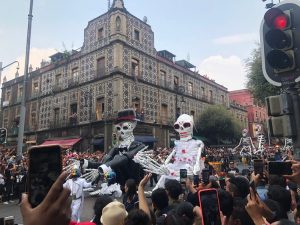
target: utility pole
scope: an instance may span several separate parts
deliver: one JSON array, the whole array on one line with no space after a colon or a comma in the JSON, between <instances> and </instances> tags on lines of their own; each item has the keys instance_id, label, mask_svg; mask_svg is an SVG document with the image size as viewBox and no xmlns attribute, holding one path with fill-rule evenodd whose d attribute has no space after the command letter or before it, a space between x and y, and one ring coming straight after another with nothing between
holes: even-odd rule
<instances>
[{"instance_id":1,"label":"utility pole","mask_svg":"<svg viewBox=\"0 0 300 225\"><path fill-rule=\"evenodd\" d=\"M18 139L17 152L17 156L21 156L22 154L23 142L24 130L25 126L26 106L26 90L28 75L29 58L30 54L30 49L31 33L32 19L33 15L32 14L33 4L33 0L30 0L30 4L28 18L27 38L26 46L25 65L24 71L23 86L23 90L21 102L20 119L19 127L18 132Z\"/></svg>"}]
</instances>

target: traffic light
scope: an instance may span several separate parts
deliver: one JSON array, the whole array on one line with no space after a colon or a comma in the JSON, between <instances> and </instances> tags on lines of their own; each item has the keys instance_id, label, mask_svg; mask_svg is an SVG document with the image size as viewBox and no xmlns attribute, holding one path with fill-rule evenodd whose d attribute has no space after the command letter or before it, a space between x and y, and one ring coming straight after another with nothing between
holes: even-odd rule
<instances>
[{"instance_id":1,"label":"traffic light","mask_svg":"<svg viewBox=\"0 0 300 225\"><path fill-rule=\"evenodd\" d=\"M5 144L6 143L7 133L7 129L5 128L0 128L0 144Z\"/></svg>"},{"instance_id":2,"label":"traffic light","mask_svg":"<svg viewBox=\"0 0 300 225\"><path fill-rule=\"evenodd\" d=\"M260 35L261 43L262 65L264 77L266 78L268 82L276 86L281 86L287 84L291 84L300 81L300 72L299 68L300 64L300 5L298 0L288 0L274 6L265 13L261 26Z\"/></svg>"},{"instance_id":3,"label":"traffic light","mask_svg":"<svg viewBox=\"0 0 300 225\"><path fill-rule=\"evenodd\" d=\"M268 120L268 125L269 131L271 136L276 137L296 137L297 135L297 131L295 119L294 114L293 102L292 97L290 94L286 93L280 95L268 97L266 98L266 102L269 119Z\"/></svg>"}]
</instances>

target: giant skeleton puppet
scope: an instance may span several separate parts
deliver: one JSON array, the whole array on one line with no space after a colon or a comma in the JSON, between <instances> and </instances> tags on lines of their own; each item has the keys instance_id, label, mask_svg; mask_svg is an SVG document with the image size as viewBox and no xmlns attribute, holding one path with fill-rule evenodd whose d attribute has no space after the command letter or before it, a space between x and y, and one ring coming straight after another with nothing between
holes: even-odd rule
<instances>
[{"instance_id":1,"label":"giant skeleton puppet","mask_svg":"<svg viewBox=\"0 0 300 225\"><path fill-rule=\"evenodd\" d=\"M145 151L141 151L135 156L134 160L142 165L146 171L162 175L154 189L162 187L163 189L166 179L175 179L179 180L180 173L180 169L187 169L188 175L200 175L200 173L204 167L204 162L201 158L201 154L204 149L204 143L200 140L196 140L192 139L194 122L192 117L186 114L182 114L177 120L174 124L174 129L178 132L180 136L180 140L175 140L175 146L170 154L162 165L152 159L149 155L145 154ZM171 163L172 158L174 161Z\"/></svg>"},{"instance_id":2,"label":"giant skeleton puppet","mask_svg":"<svg viewBox=\"0 0 300 225\"><path fill-rule=\"evenodd\" d=\"M262 126L260 125L256 125L256 135L258 144L257 149L254 153L256 155L263 155L265 151L265 146L264 146L266 142L266 141L265 137L263 133Z\"/></svg>"},{"instance_id":3,"label":"giant skeleton puppet","mask_svg":"<svg viewBox=\"0 0 300 225\"><path fill-rule=\"evenodd\" d=\"M233 150L234 152L239 148L241 148L240 155L243 157L249 157L251 158L253 153L256 151L251 138L252 137L248 136L248 131L247 129L243 129L242 132L242 136L239 143Z\"/></svg>"},{"instance_id":4,"label":"giant skeleton puppet","mask_svg":"<svg viewBox=\"0 0 300 225\"><path fill-rule=\"evenodd\" d=\"M118 141L118 145L112 148L103 158L101 163L84 160L81 164L84 169L95 169L83 176L90 180L95 180L99 174L105 174L115 170L116 174L116 182L124 186L126 180L130 178L134 179L138 183L144 174L140 173L143 172L139 164L133 161L133 158L139 151L147 149L147 146L140 142L135 141L134 138L133 131L136 126L137 122L136 118L135 111L131 109L126 110L120 111L119 110L115 125Z\"/></svg>"}]
</instances>

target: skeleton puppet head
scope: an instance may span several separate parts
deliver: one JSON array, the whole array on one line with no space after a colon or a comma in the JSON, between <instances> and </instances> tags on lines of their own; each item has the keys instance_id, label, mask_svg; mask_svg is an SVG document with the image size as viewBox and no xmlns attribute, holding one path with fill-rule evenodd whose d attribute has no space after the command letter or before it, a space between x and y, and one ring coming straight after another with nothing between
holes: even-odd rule
<instances>
[{"instance_id":1,"label":"skeleton puppet head","mask_svg":"<svg viewBox=\"0 0 300 225\"><path fill-rule=\"evenodd\" d=\"M116 131L117 131L117 135L121 141L124 141L133 136L133 131L136 126L136 121L124 121L126 122L121 122L115 125Z\"/></svg>"},{"instance_id":2,"label":"skeleton puppet head","mask_svg":"<svg viewBox=\"0 0 300 225\"><path fill-rule=\"evenodd\" d=\"M117 135L120 141L126 141L131 138L132 140L133 136L133 131L136 126L137 121L136 120L136 115L134 110L130 109L126 109L118 112L118 116L116 120L115 128L116 128Z\"/></svg>"},{"instance_id":3,"label":"skeleton puppet head","mask_svg":"<svg viewBox=\"0 0 300 225\"><path fill-rule=\"evenodd\" d=\"M242 135L243 137L247 137L248 135L248 130L247 129L243 129L242 131Z\"/></svg>"},{"instance_id":4,"label":"skeleton puppet head","mask_svg":"<svg viewBox=\"0 0 300 225\"><path fill-rule=\"evenodd\" d=\"M177 120L174 124L174 128L176 132L178 132L180 136L180 140L186 141L192 139L193 133L193 128L194 124L193 117L190 117L192 116L185 114L183 114L179 116Z\"/></svg>"}]
</instances>

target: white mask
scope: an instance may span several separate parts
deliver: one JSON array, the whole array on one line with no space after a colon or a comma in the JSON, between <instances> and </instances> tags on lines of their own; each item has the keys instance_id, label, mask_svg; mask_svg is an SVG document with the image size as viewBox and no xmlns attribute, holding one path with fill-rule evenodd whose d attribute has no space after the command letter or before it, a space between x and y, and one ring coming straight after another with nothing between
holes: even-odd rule
<instances>
[{"instance_id":1,"label":"white mask","mask_svg":"<svg viewBox=\"0 0 300 225\"><path fill-rule=\"evenodd\" d=\"M194 122L192 117L186 114L183 114L179 116L177 120L174 124L174 128L176 132L178 132L180 136L180 140L186 141L192 139L193 131Z\"/></svg>"}]
</instances>

